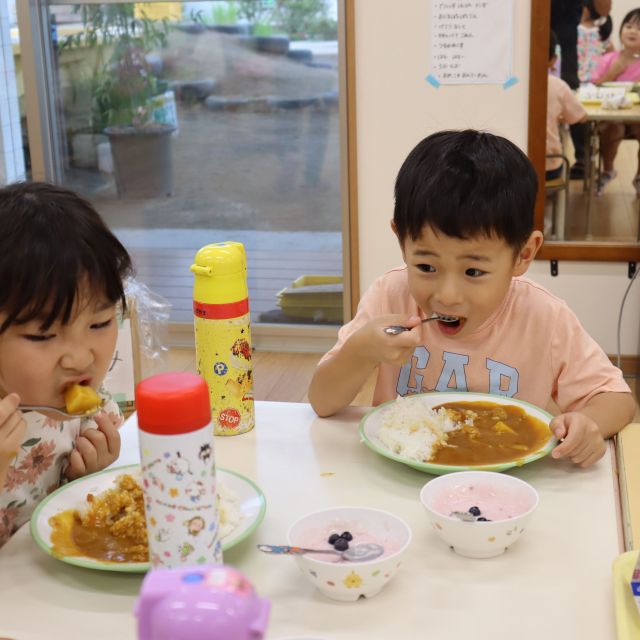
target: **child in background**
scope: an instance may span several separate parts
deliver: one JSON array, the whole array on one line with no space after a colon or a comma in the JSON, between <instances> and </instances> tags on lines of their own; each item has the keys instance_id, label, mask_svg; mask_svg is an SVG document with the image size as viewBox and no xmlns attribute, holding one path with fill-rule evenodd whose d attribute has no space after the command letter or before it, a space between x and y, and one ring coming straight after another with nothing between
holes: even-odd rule
<instances>
[{"instance_id":1,"label":"child in background","mask_svg":"<svg viewBox=\"0 0 640 640\"><path fill-rule=\"evenodd\" d=\"M546 154L563 155L563 148L559 128L559 123L573 124L584 121L587 116L586 111L566 82L549 73L548 78L547 111L546 142ZM546 180L551 180L560 176L562 172L562 158L546 158ZM555 33L551 30L550 35L549 60L549 70L553 69L557 58L556 54L558 41Z\"/></svg>"},{"instance_id":2,"label":"child in background","mask_svg":"<svg viewBox=\"0 0 640 640\"><path fill-rule=\"evenodd\" d=\"M373 371L378 371L373 405L402 396L429 391L485 392L522 399L544 408L552 398L563 412L550 423L555 436L564 440L552 453L554 458L567 458L584 467L594 464L606 451L605 439L619 431L633 416L634 402L620 371L614 366L564 302L530 280L522 278L542 243L542 234L532 228L538 180L533 167L522 151L502 137L471 130L438 132L426 138L413 149L401 167L395 186L395 205L392 229L400 244L405 266L388 271L363 294L355 318L340 330L337 344L320 360L309 389L309 400L319 416L330 416L350 403ZM383 331L388 325L403 325L409 330L393 336ZM454 323L420 321L433 315L455 317Z\"/></svg>"},{"instance_id":3,"label":"child in background","mask_svg":"<svg viewBox=\"0 0 640 640\"><path fill-rule=\"evenodd\" d=\"M578 28L578 76L581 83L587 83L591 81L591 76L597 66L600 56L609 51L613 51L613 45L610 39L612 31L612 20L610 15L602 16L596 11L593 0L584 0L582 18Z\"/></svg>"},{"instance_id":4,"label":"child in background","mask_svg":"<svg viewBox=\"0 0 640 640\"><path fill-rule=\"evenodd\" d=\"M47 405L64 409L64 393L71 385L78 384L99 388L111 364L117 337L116 309L119 303L124 305L123 279L131 270L130 256L89 203L67 189L43 183L18 183L0 189L0 394L0 547L29 518L37 503L66 479L73 479L103 469L118 458L120 447L118 429L122 420L117 404L110 399L96 417L61 420L59 415L52 412L20 412L18 404Z\"/></svg>"},{"instance_id":5,"label":"child in background","mask_svg":"<svg viewBox=\"0 0 640 640\"><path fill-rule=\"evenodd\" d=\"M640 7L627 13L622 22L619 35L623 50L604 54L599 60L597 67L591 78L592 82L597 85L613 81L640 81ZM602 123L600 130L600 151L602 155L603 167L597 185L597 194L600 195L607 184L616 177L617 173L614 168L614 162L620 142L626 137L632 137L640 142L640 124L610 123ZM640 154L639 156L638 170L633 182L637 197L640 197Z\"/></svg>"}]
</instances>

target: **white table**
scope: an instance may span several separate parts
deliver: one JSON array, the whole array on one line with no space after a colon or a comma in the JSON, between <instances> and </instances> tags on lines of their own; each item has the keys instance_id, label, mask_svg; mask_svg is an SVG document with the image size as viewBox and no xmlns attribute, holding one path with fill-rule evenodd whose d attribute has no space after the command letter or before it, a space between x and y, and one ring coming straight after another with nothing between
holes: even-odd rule
<instances>
[{"instance_id":1,"label":"white table","mask_svg":"<svg viewBox=\"0 0 640 640\"><path fill-rule=\"evenodd\" d=\"M615 634L611 572L611 563L621 551L614 466L610 455L587 471L547 458L518 469L513 474L532 483L540 493L540 505L523 537L501 557L477 561L458 556L434 535L418 498L419 489L431 476L378 456L359 441L357 426L364 409L355 407L332 419L318 419L307 404L257 402L257 428L241 436L215 439L218 465L233 469L257 482L267 496L267 516L255 534L225 554L225 562L238 566L252 581L259 594L272 600L268 640L291 635L374 640L409 639L459 640L473 638L504 640L575 639L614 640ZM24 526L0 551L0 635L19 640L135 640L136 634L132 608L142 577L81 569L60 562L41 552ZM412 526L414 538L401 570L376 598L344 604L324 598L300 573L293 559L268 557L254 549L257 542L283 543L289 524L303 513L334 505L366 505L396 512ZM137 461L134 417L123 428L124 449L121 464Z\"/></svg>"}]
</instances>

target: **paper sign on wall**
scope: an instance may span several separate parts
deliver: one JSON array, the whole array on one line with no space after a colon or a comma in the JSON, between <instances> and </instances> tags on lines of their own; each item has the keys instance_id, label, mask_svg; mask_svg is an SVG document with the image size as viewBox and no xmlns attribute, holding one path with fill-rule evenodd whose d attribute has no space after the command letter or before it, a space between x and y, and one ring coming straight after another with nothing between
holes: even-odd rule
<instances>
[{"instance_id":1,"label":"paper sign on wall","mask_svg":"<svg viewBox=\"0 0 640 640\"><path fill-rule=\"evenodd\" d=\"M513 0L431 0L430 31L430 74L426 79L434 85L445 84L501 84L507 86L515 81L512 74L513 38Z\"/></svg>"}]
</instances>

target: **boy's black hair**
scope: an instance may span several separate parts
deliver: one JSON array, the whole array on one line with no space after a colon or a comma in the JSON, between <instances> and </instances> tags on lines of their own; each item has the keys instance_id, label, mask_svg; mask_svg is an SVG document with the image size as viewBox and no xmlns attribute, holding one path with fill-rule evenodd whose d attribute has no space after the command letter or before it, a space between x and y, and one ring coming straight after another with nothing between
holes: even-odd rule
<instances>
[{"instance_id":1,"label":"boy's black hair","mask_svg":"<svg viewBox=\"0 0 640 640\"><path fill-rule=\"evenodd\" d=\"M623 19L619 31L619 36L621 33L623 28L627 23L632 22L640 22L640 8L636 8L628 12Z\"/></svg>"},{"instance_id":2,"label":"boy's black hair","mask_svg":"<svg viewBox=\"0 0 640 640\"><path fill-rule=\"evenodd\" d=\"M553 30L550 30L549 37L549 55L548 60L550 61L557 56L557 48L559 44L558 38Z\"/></svg>"},{"instance_id":3,"label":"boy's black hair","mask_svg":"<svg viewBox=\"0 0 640 640\"><path fill-rule=\"evenodd\" d=\"M394 222L401 242L408 237L416 241L426 225L448 236L463 239L495 236L503 239L516 250L523 246L533 230L535 202L538 182L534 168L528 158L515 144L500 136L474 130L455 131L449 130L433 134L422 140L409 154L398 173L395 186Z\"/></svg>"},{"instance_id":4,"label":"boy's black hair","mask_svg":"<svg viewBox=\"0 0 640 640\"><path fill-rule=\"evenodd\" d=\"M125 306L123 279L132 272L131 259L126 249L113 234L90 203L69 189L43 182L13 183L0 189L0 308L7 316L0 326L0 334L12 325L40 319L42 329L46 330L58 319L64 324L69 322L81 285L86 284L93 295L103 295L111 303L121 302Z\"/></svg>"}]
</instances>

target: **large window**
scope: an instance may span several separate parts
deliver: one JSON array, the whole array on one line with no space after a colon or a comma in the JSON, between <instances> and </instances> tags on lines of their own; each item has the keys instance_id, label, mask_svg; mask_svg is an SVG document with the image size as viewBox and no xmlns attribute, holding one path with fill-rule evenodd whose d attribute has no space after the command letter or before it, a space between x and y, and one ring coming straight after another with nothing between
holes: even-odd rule
<instances>
[{"instance_id":1,"label":"large window","mask_svg":"<svg viewBox=\"0 0 640 640\"><path fill-rule=\"evenodd\" d=\"M40 8L25 13L43 80L37 86L49 111L30 114L41 122L49 151L33 157L42 156L44 176L70 186L90 198L134 256L139 278L173 302L173 322L191 322L192 277L188 269L198 247L222 240L242 241L247 248L250 297L253 323L336 324L342 323L342 224L339 65L337 0L248 0L145 3L41 2Z\"/></svg>"}]
</instances>

